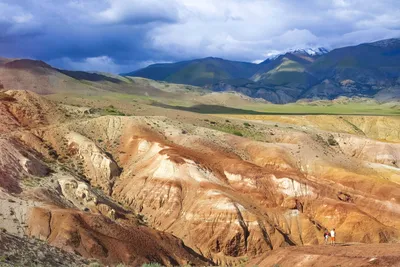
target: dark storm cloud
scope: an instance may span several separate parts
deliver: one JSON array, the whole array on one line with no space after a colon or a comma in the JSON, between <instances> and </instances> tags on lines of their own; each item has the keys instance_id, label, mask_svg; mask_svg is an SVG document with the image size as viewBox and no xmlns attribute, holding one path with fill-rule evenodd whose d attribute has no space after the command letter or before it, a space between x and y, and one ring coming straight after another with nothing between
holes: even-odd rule
<instances>
[{"instance_id":1,"label":"dark storm cloud","mask_svg":"<svg viewBox=\"0 0 400 267\"><path fill-rule=\"evenodd\" d=\"M254 61L263 59L271 54L295 48L324 46L331 48L400 36L400 2L390 0L373 1L369 0L308 0L304 1L290 0L116 0L0 0L0 56L34 58L43 60L62 68L124 72L160 61L173 61L198 57L215 56L239 60Z\"/></svg>"}]
</instances>

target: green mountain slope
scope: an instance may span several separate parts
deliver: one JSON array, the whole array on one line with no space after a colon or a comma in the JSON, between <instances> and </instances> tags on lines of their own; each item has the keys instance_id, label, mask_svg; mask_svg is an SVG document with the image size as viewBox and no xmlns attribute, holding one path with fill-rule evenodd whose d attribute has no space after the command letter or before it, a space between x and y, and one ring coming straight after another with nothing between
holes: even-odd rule
<instances>
[{"instance_id":1,"label":"green mountain slope","mask_svg":"<svg viewBox=\"0 0 400 267\"><path fill-rule=\"evenodd\" d=\"M268 64L264 65L257 73L253 75L251 79L256 82L259 82L263 84L275 86L286 86L299 88L307 88L317 82L317 79L307 70L308 66L312 64L315 58L303 54L295 53L287 53L284 55L280 56Z\"/></svg>"},{"instance_id":2,"label":"green mountain slope","mask_svg":"<svg viewBox=\"0 0 400 267\"><path fill-rule=\"evenodd\" d=\"M231 61L218 58L203 58L205 59L200 59L169 64L159 64L151 65L148 67L131 73L123 74L126 76L134 76L147 78L155 80L160 80L175 83L189 84L199 86L216 83L223 80L242 78L249 78L258 70L259 66L256 64L235 61Z\"/></svg>"},{"instance_id":3,"label":"green mountain slope","mask_svg":"<svg viewBox=\"0 0 400 267\"><path fill-rule=\"evenodd\" d=\"M316 60L308 69L315 77L322 81L302 94L307 98L315 96L323 98L332 98L343 95L348 96L375 96L382 90L388 94L395 96L400 87L400 39L390 39L373 43L363 44L355 46L336 49Z\"/></svg>"}]
</instances>

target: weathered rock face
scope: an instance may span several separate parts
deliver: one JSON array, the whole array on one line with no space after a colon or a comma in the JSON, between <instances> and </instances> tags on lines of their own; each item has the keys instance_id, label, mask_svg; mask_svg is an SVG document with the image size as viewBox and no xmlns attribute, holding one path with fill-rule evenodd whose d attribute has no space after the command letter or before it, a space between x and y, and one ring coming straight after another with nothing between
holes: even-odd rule
<instances>
[{"instance_id":1,"label":"weathered rock face","mask_svg":"<svg viewBox=\"0 0 400 267\"><path fill-rule=\"evenodd\" d=\"M19 237L6 233L0 232L0 252L2 256L1 265L4 266L28 266L32 265L47 266L85 266L89 265L89 261L78 255L66 252L49 245L43 242L37 240Z\"/></svg>"},{"instance_id":2,"label":"weathered rock face","mask_svg":"<svg viewBox=\"0 0 400 267\"><path fill-rule=\"evenodd\" d=\"M184 265L190 263L198 265L206 264L206 260L193 252L182 243L178 238L166 233L162 233L144 226L126 226L119 224L104 216L80 212L75 210L59 209L52 207L46 208L34 208L30 217L29 223L28 234L43 240L47 240L50 244L70 252L77 252L81 255L87 258L96 258L107 264L125 263L131 266L138 266L144 263L151 262L158 262L168 266Z\"/></svg>"},{"instance_id":3,"label":"weathered rock face","mask_svg":"<svg viewBox=\"0 0 400 267\"><path fill-rule=\"evenodd\" d=\"M93 185L99 186L109 194L111 194L112 187L114 182L116 178L120 174L120 170L117 164L103 151L91 140L77 133L71 132L66 137L68 144L68 149L72 156L76 156L83 161L86 176L87 176Z\"/></svg>"},{"instance_id":4,"label":"weathered rock face","mask_svg":"<svg viewBox=\"0 0 400 267\"><path fill-rule=\"evenodd\" d=\"M50 172L49 168L38 159L37 159L33 153L24 147L22 143L15 139L11 138L0 138L0 186L4 188L9 192L14 193L20 193L22 190L19 184L19 180L23 177L29 175L39 176L40 177L45 176Z\"/></svg>"},{"instance_id":5,"label":"weathered rock face","mask_svg":"<svg viewBox=\"0 0 400 267\"><path fill-rule=\"evenodd\" d=\"M95 257L107 264L123 263L134 266L152 262L158 262L167 266L191 264L200 265L214 264L184 245L181 240L167 233L162 233L146 226L142 218L125 209L108 197L100 190L94 188L66 166L61 165L67 153L82 164L83 171L91 183L107 191L112 187L111 181L120 174L120 169L110 156L89 139L74 132L66 131L64 127L56 128L36 128L39 124L48 127L50 121L44 116L39 116L37 121L33 120L33 124L26 124L26 130L21 132L21 114L17 113L14 121L5 127L0 140L0 213L2 217L0 225L1 229L20 236L27 235L46 241L52 245L69 252L91 258ZM26 253L19 253L20 259L15 258L16 253L8 250L15 247L14 241L29 242L34 245L31 240L19 238L15 236L10 239L2 234L0 238L7 248L0 245L0 254L7 255L6 262L26 264L25 257L37 246L28 246ZM79 258L74 259L70 254L69 260L59 263L67 254L42 251L36 255L60 257L51 260L37 259L38 263L48 266L51 261L60 266L89 263ZM5 118L13 118L8 110L3 114ZM43 159L53 164L52 172ZM21 105L20 100L18 96L14 104ZM53 149L52 143L57 150ZM48 137L46 141L43 137Z\"/></svg>"}]
</instances>

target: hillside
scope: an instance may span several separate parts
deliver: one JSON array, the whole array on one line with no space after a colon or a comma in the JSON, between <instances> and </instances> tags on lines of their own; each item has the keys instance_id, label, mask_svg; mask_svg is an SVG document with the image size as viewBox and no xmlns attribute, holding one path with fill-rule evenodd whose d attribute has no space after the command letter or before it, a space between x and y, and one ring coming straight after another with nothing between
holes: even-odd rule
<instances>
[{"instance_id":1,"label":"hillside","mask_svg":"<svg viewBox=\"0 0 400 267\"><path fill-rule=\"evenodd\" d=\"M246 105L259 102L258 101L237 93L226 92L216 93L204 88L190 85L162 82L136 77L127 77L106 73L99 73L76 71L61 70L53 67L41 61L24 59L7 59L3 58L0 62L0 90L27 90L59 99L72 97L90 99L97 101L100 99L115 99L146 102L151 103L155 101L169 104L192 105L200 104L235 105Z\"/></svg>"},{"instance_id":2,"label":"hillside","mask_svg":"<svg viewBox=\"0 0 400 267\"><path fill-rule=\"evenodd\" d=\"M340 244L336 246L316 246L294 247L279 249L257 259L252 260L247 266L276 266L283 267L300 266L304 267L319 266L336 266L345 267L362 266L366 267L370 266L391 267L396 267L400 266L400 257L398 253L400 249L399 244L385 244L367 245L354 243L352 244Z\"/></svg>"},{"instance_id":3,"label":"hillside","mask_svg":"<svg viewBox=\"0 0 400 267\"><path fill-rule=\"evenodd\" d=\"M137 71L125 74L125 76L134 76L147 78L155 80L161 80L173 83L188 84L199 86L202 86L208 84L213 84L223 80L242 78L249 78L258 68L257 64L233 61L230 61L218 58L211 58L207 58L169 64L156 64Z\"/></svg>"},{"instance_id":4,"label":"hillside","mask_svg":"<svg viewBox=\"0 0 400 267\"><path fill-rule=\"evenodd\" d=\"M304 93L304 97L317 96L323 98L333 98L339 96L350 96L359 95L370 96L381 95L385 91L387 97L394 96L398 96L398 94L389 92L388 89L393 89L397 92L400 88L400 82L399 78L400 68L400 39L390 39L372 43L355 46L336 49L315 61L310 68L310 71L320 79L325 81L314 86Z\"/></svg>"}]
</instances>

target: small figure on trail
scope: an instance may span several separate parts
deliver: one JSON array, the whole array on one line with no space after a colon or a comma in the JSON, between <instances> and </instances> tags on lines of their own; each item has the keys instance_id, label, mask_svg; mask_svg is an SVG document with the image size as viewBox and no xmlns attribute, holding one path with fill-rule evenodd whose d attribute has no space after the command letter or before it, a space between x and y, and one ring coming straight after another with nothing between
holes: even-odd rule
<instances>
[{"instance_id":1,"label":"small figure on trail","mask_svg":"<svg viewBox=\"0 0 400 267\"><path fill-rule=\"evenodd\" d=\"M329 241L330 234L328 230L326 229L325 228L324 235L324 239L325 245L327 245Z\"/></svg>"},{"instance_id":2,"label":"small figure on trail","mask_svg":"<svg viewBox=\"0 0 400 267\"><path fill-rule=\"evenodd\" d=\"M114 220L116 219L116 213L114 209L111 209L108 214L111 219Z\"/></svg>"},{"instance_id":3,"label":"small figure on trail","mask_svg":"<svg viewBox=\"0 0 400 267\"><path fill-rule=\"evenodd\" d=\"M330 231L331 243L333 246L336 242L335 239L336 233L334 228Z\"/></svg>"}]
</instances>

